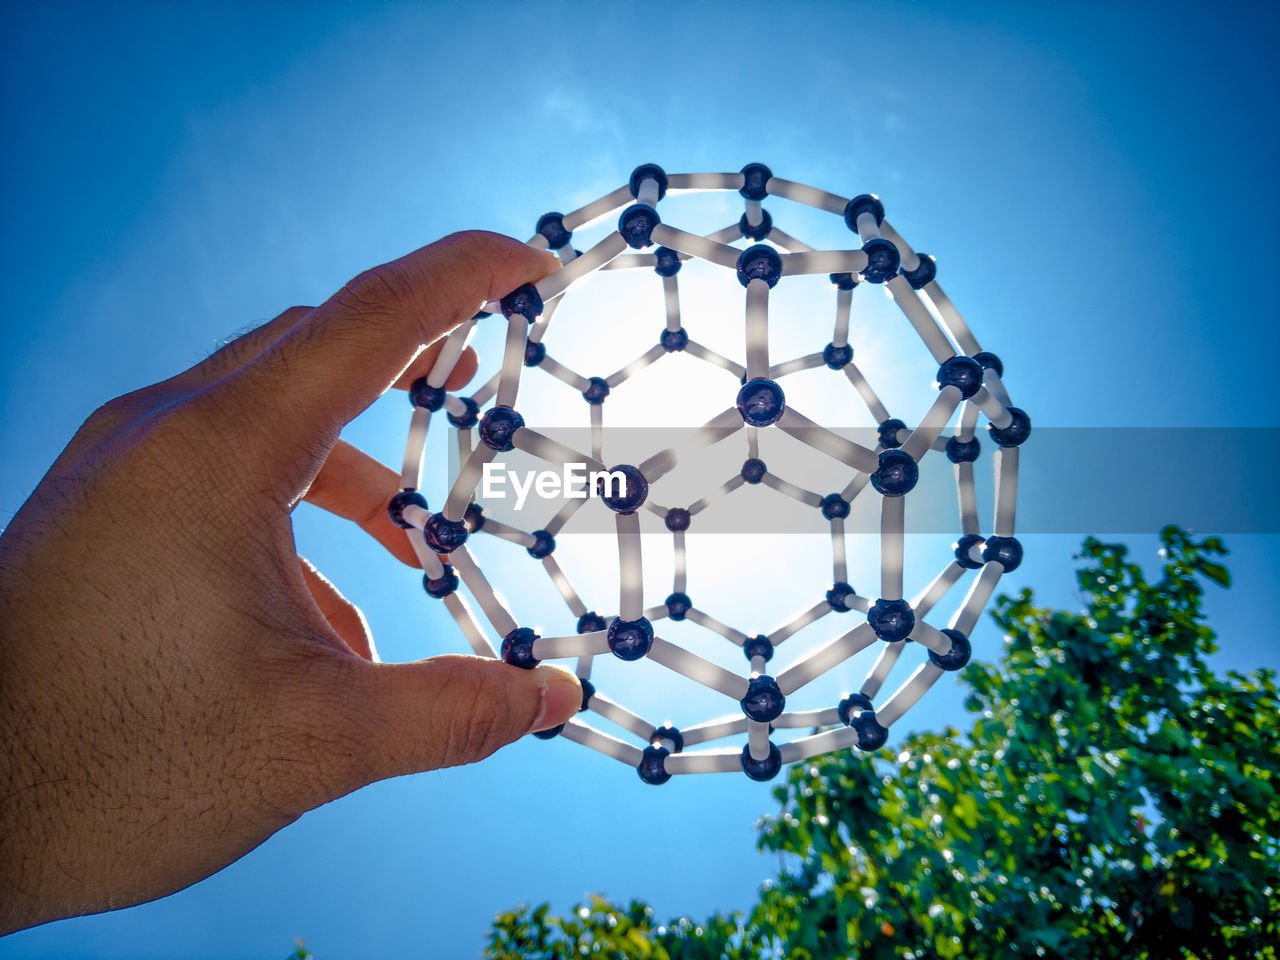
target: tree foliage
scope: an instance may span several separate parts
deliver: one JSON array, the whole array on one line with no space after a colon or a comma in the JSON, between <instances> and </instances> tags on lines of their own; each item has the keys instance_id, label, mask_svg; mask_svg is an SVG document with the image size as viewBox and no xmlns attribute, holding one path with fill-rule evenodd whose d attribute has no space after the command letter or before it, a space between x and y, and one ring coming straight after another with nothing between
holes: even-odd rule
<instances>
[{"instance_id":1,"label":"tree foliage","mask_svg":"<svg viewBox=\"0 0 1280 960\"><path fill-rule=\"evenodd\" d=\"M765 884L750 912L659 924L644 902L616 905L599 896L559 917L544 905L499 915L490 931L489 958L774 958L794 960L1038 957L1087 958L1276 958L1280 934L1280 717L1273 671L1216 675L1204 659L1217 648L1202 611L1202 579L1229 586L1229 571L1215 559L1227 552L1217 537L1198 541L1172 526L1162 531L1162 577L1150 583L1122 546L1086 540L1077 577L1083 611L1069 612L1038 607L1030 590L998 601L993 617L1006 634L1006 652L1000 664L972 663L961 676L975 720L970 730L913 734L895 748L871 755L845 752L794 767L775 792L782 810L760 822L759 848L784 855L783 871Z\"/></svg>"}]
</instances>

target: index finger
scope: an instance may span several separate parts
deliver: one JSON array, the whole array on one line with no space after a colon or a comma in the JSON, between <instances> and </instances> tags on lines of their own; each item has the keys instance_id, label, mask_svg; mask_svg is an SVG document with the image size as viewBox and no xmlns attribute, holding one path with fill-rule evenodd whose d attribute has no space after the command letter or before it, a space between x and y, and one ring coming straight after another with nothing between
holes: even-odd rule
<instances>
[{"instance_id":1,"label":"index finger","mask_svg":"<svg viewBox=\"0 0 1280 960\"><path fill-rule=\"evenodd\" d=\"M282 443L312 449L316 442L330 442L343 425L359 414L403 375L424 347L476 313L484 302L501 297L523 284L541 279L560 265L557 257L498 234L475 231L455 234L357 276L239 372L218 384L219 402L241 405L256 427L250 442L261 442L277 457Z\"/></svg>"}]
</instances>

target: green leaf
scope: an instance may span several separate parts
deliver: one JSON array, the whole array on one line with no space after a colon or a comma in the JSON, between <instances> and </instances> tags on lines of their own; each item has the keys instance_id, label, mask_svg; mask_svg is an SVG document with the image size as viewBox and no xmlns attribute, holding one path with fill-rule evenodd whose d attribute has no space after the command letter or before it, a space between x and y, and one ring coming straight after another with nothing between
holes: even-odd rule
<instances>
[{"instance_id":1,"label":"green leaf","mask_svg":"<svg viewBox=\"0 0 1280 960\"><path fill-rule=\"evenodd\" d=\"M1203 550L1219 554L1226 554L1229 552L1219 537L1208 537L1200 545Z\"/></svg>"},{"instance_id":2,"label":"green leaf","mask_svg":"<svg viewBox=\"0 0 1280 960\"><path fill-rule=\"evenodd\" d=\"M1231 583L1231 579L1230 574L1226 567L1220 564L1207 561L1200 561L1196 566L1199 571L1222 586L1229 587Z\"/></svg>"}]
</instances>

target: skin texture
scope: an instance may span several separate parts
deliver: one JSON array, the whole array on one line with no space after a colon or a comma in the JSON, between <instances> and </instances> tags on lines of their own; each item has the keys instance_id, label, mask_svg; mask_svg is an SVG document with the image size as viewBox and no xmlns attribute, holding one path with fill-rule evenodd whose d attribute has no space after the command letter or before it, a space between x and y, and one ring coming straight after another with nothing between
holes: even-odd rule
<instances>
[{"instance_id":1,"label":"skin texture","mask_svg":"<svg viewBox=\"0 0 1280 960\"><path fill-rule=\"evenodd\" d=\"M110 402L89 417L0 539L0 932L155 899L192 884L242 856L306 811L382 778L476 761L525 733L559 724L575 713L582 693L573 675L547 665L528 671L480 658L453 656L395 665L378 663L364 618L319 572L295 553L290 512L304 498L358 524L403 562L418 566L404 535L387 517L385 505L398 486L398 475L339 439L340 429L392 385L403 388L432 365L440 336L495 297L554 270L555 258L498 235L463 232L359 275L319 308L294 307L186 372ZM475 356L466 354L448 385L458 387L475 372Z\"/></svg>"}]
</instances>

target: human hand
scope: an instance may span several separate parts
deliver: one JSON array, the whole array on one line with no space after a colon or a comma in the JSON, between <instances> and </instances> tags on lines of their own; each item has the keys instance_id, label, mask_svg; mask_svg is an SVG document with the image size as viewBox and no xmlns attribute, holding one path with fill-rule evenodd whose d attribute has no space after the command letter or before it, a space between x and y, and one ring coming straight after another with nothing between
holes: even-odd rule
<instances>
[{"instance_id":1,"label":"human hand","mask_svg":"<svg viewBox=\"0 0 1280 960\"><path fill-rule=\"evenodd\" d=\"M67 916L132 905L179 890L232 862L308 810L378 779L479 760L527 732L560 724L578 711L582 691L573 675L547 665L528 671L476 657L451 656L398 665L378 664L362 615L295 552L290 511L303 498L359 524L408 564L418 565L410 546L385 511L399 477L338 438L341 428L391 385L403 387L428 370L439 347L423 349L487 301L552 271L556 258L495 234L463 232L360 275L319 308L295 307L179 376L112 401L88 418L0 539L0 933ZM475 356L466 354L449 386L464 383L475 370Z\"/></svg>"}]
</instances>

